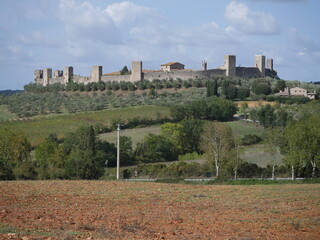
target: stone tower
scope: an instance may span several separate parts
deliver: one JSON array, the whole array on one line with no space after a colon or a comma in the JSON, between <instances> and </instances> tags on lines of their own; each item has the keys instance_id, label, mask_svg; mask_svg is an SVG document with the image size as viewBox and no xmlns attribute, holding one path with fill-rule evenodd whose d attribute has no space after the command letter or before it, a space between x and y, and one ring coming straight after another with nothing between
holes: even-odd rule
<instances>
[{"instance_id":1,"label":"stone tower","mask_svg":"<svg viewBox=\"0 0 320 240\"><path fill-rule=\"evenodd\" d=\"M234 55L225 55L224 60L224 66L226 70L226 76L232 76L232 77L236 76L236 56Z\"/></svg>"},{"instance_id":2,"label":"stone tower","mask_svg":"<svg viewBox=\"0 0 320 240\"><path fill-rule=\"evenodd\" d=\"M63 71L61 70L55 70L54 73L54 78L58 78L63 76Z\"/></svg>"},{"instance_id":3,"label":"stone tower","mask_svg":"<svg viewBox=\"0 0 320 240\"><path fill-rule=\"evenodd\" d=\"M142 76L142 62L140 61L133 61L132 64L132 71L130 81L132 82L141 81L143 79Z\"/></svg>"},{"instance_id":4,"label":"stone tower","mask_svg":"<svg viewBox=\"0 0 320 240\"><path fill-rule=\"evenodd\" d=\"M202 62L202 70L205 71L207 70L207 63L204 59Z\"/></svg>"},{"instance_id":5,"label":"stone tower","mask_svg":"<svg viewBox=\"0 0 320 240\"><path fill-rule=\"evenodd\" d=\"M73 76L73 67L69 66L65 66L67 67L64 67L63 75L64 79L64 84L67 84L69 82L69 78L70 80Z\"/></svg>"},{"instance_id":6,"label":"stone tower","mask_svg":"<svg viewBox=\"0 0 320 240\"><path fill-rule=\"evenodd\" d=\"M52 69L50 68L47 68L43 69L43 86L45 86L49 84L50 82L50 78L52 78Z\"/></svg>"},{"instance_id":7,"label":"stone tower","mask_svg":"<svg viewBox=\"0 0 320 240\"><path fill-rule=\"evenodd\" d=\"M39 69L35 70L34 71L34 78L35 82L36 82L43 78L43 70Z\"/></svg>"},{"instance_id":8,"label":"stone tower","mask_svg":"<svg viewBox=\"0 0 320 240\"><path fill-rule=\"evenodd\" d=\"M269 70L273 71L273 59L267 59L267 69L271 69Z\"/></svg>"},{"instance_id":9,"label":"stone tower","mask_svg":"<svg viewBox=\"0 0 320 240\"><path fill-rule=\"evenodd\" d=\"M265 56L263 55L255 55L255 67L257 67L260 71L261 76L264 77L265 77Z\"/></svg>"},{"instance_id":10,"label":"stone tower","mask_svg":"<svg viewBox=\"0 0 320 240\"><path fill-rule=\"evenodd\" d=\"M102 72L102 66L94 66L92 67L91 76L91 82L99 82L101 80Z\"/></svg>"}]
</instances>

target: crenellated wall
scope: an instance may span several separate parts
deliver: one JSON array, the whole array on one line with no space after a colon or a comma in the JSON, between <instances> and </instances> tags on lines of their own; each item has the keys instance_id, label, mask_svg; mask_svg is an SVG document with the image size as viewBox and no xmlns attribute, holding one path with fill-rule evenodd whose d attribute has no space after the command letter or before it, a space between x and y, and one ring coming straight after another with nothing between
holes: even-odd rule
<instances>
[{"instance_id":1,"label":"crenellated wall","mask_svg":"<svg viewBox=\"0 0 320 240\"><path fill-rule=\"evenodd\" d=\"M273 77L277 75L277 72L273 70L273 60L268 58L268 67L265 66L265 56L261 55L256 55L254 59L255 67L236 67L236 55L226 55L224 58L224 66L220 68L206 70L207 66L207 62L202 62L202 70L183 70L185 69L166 71L159 70L149 71L142 71L142 61L132 61L132 70L130 75L120 75L116 73L113 75L103 75L102 66L93 66L90 77L86 77L73 74L73 67L69 66L64 68L64 71L60 70L56 70L54 76L56 77L52 78L52 68L46 68L42 70L34 70L34 79L37 84L46 85L56 83L67 84L71 80L74 82L86 84L90 82L97 82L101 80L105 82L114 81L127 81L134 82L143 80L168 79L180 79L184 80L202 78L210 78L216 76L234 76L247 78L258 77L271 76Z\"/></svg>"},{"instance_id":2,"label":"crenellated wall","mask_svg":"<svg viewBox=\"0 0 320 240\"><path fill-rule=\"evenodd\" d=\"M260 76L260 70L258 68L254 67L236 67L236 76L238 77L249 78L256 77Z\"/></svg>"},{"instance_id":3,"label":"crenellated wall","mask_svg":"<svg viewBox=\"0 0 320 240\"><path fill-rule=\"evenodd\" d=\"M112 76L101 76L101 80L105 82L116 81L118 82L122 81L129 82L131 79L131 75L116 75Z\"/></svg>"},{"instance_id":4,"label":"crenellated wall","mask_svg":"<svg viewBox=\"0 0 320 240\"><path fill-rule=\"evenodd\" d=\"M213 70L200 71L202 70L180 70L168 72L168 71L163 72L159 71L151 72L144 72L143 75L143 79L145 80L164 79L168 79L166 80L173 79L177 79L179 78L183 80L202 78L212 77L215 76L220 76L218 75L224 76L225 74L225 70L215 69L211 69Z\"/></svg>"}]
</instances>

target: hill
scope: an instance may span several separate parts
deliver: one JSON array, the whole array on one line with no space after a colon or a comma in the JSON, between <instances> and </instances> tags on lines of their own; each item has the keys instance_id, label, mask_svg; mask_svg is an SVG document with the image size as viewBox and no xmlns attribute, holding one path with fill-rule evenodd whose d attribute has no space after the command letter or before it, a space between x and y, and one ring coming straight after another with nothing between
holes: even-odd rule
<instances>
[{"instance_id":1,"label":"hill","mask_svg":"<svg viewBox=\"0 0 320 240\"><path fill-rule=\"evenodd\" d=\"M18 93L21 93L25 91L22 90L0 90L0 95L10 95Z\"/></svg>"},{"instance_id":2,"label":"hill","mask_svg":"<svg viewBox=\"0 0 320 240\"><path fill-rule=\"evenodd\" d=\"M115 128L117 123L127 123L131 120L143 119L150 120L145 122L152 124L158 120L169 118L169 107L153 106L138 106L136 107L105 110L93 112L88 112L69 114L62 114L60 115L26 119L2 122L0 126L13 130L11 131L23 132L27 135L33 145L38 144L43 138L48 136L51 133L55 133L60 138L64 137L68 133L73 132L81 126L92 125L98 130L110 131L113 128Z\"/></svg>"}]
</instances>

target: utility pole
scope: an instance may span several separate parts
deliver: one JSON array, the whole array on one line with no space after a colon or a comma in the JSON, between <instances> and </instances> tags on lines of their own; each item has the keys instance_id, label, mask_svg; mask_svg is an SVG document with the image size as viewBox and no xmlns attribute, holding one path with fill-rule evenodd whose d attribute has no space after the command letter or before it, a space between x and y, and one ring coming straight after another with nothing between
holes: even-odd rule
<instances>
[{"instance_id":1,"label":"utility pole","mask_svg":"<svg viewBox=\"0 0 320 240\"><path fill-rule=\"evenodd\" d=\"M117 180L119 180L120 176L120 129L121 131L120 127L120 123L118 123L117 132Z\"/></svg>"}]
</instances>

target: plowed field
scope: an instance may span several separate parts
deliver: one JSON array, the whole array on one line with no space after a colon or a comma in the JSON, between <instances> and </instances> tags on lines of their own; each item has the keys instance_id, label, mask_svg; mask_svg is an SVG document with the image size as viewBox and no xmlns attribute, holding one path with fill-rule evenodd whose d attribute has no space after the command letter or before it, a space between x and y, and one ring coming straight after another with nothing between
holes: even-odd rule
<instances>
[{"instance_id":1,"label":"plowed field","mask_svg":"<svg viewBox=\"0 0 320 240\"><path fill-rule=\"evenodd\" d=\"M130 182L87 181L16 181L14 182L0 182L0 239L21 239L25 240L38 239L63 239L67 240L76 239L193 239L233 239L237 240L266 239L320 239L320 185L313 184L307 185L234 186L209 186Z\"/></svg>"}]
</instances>

